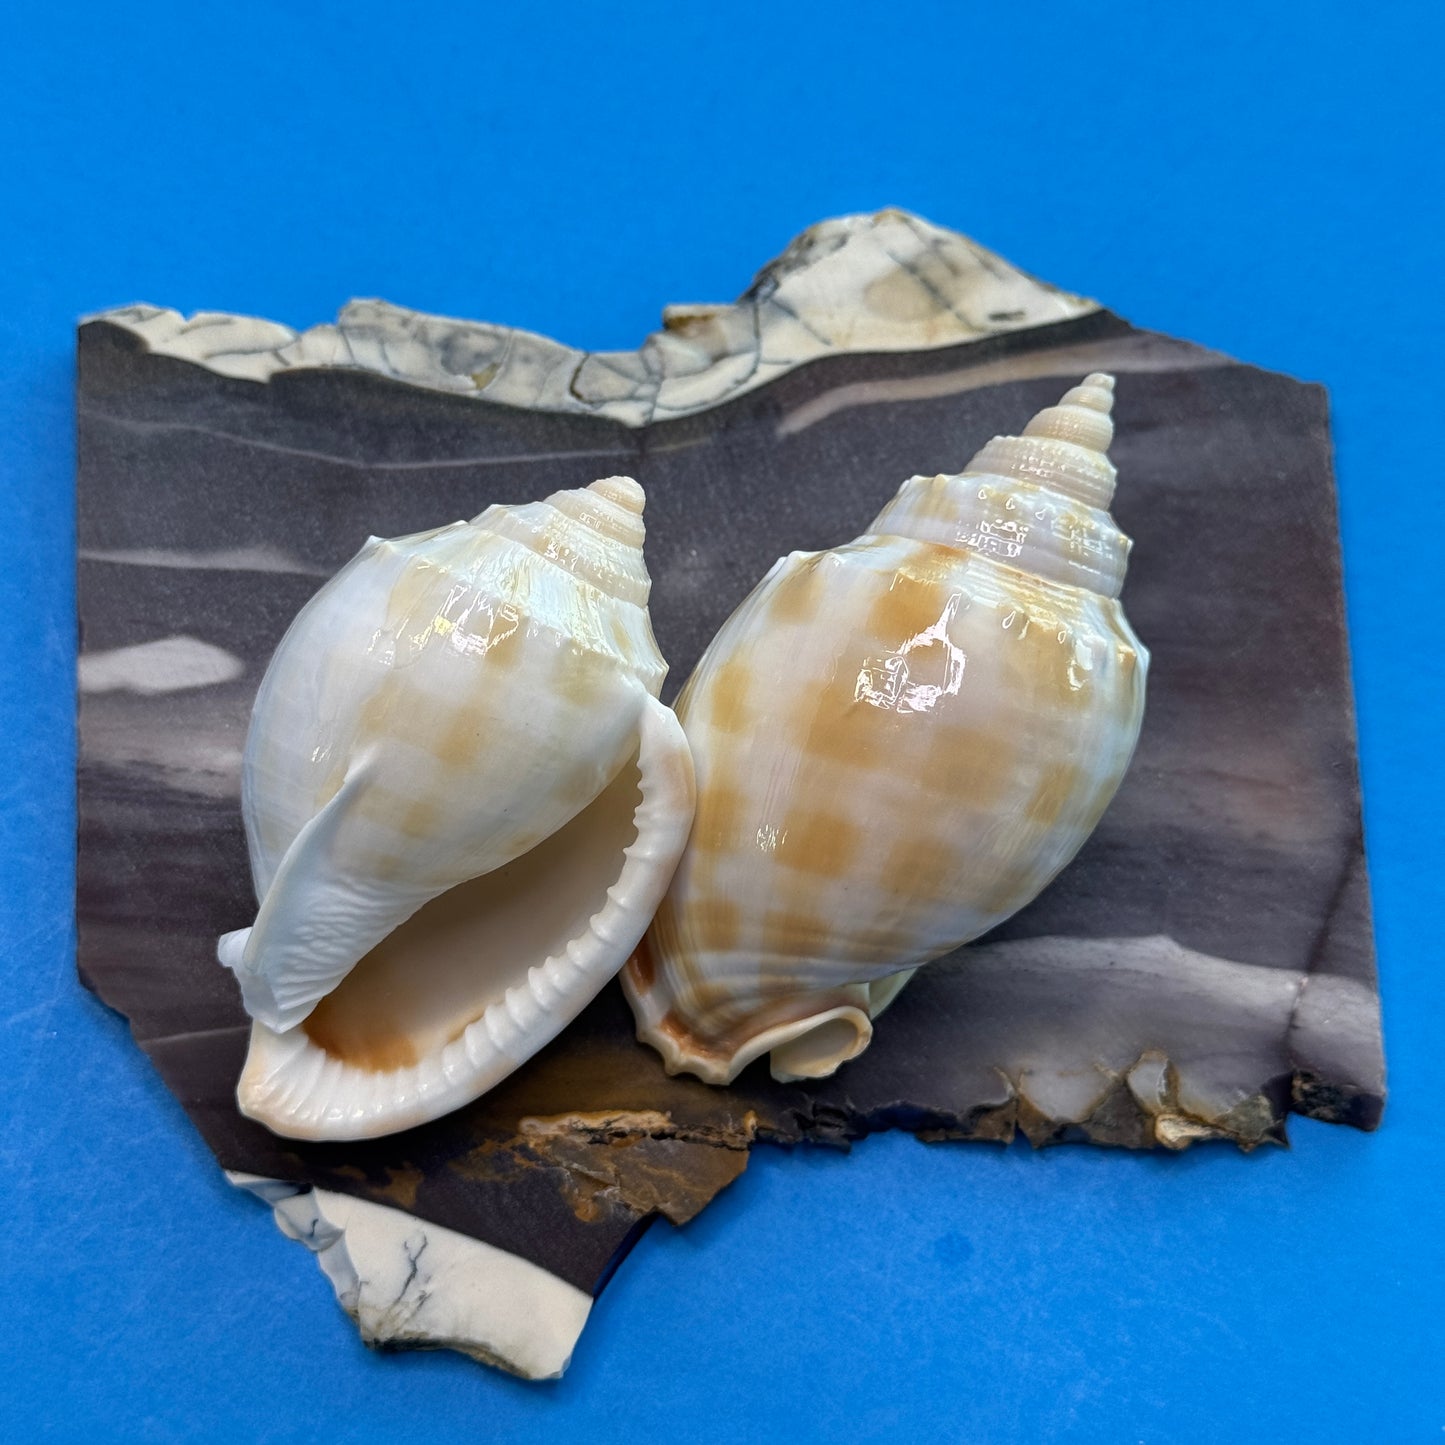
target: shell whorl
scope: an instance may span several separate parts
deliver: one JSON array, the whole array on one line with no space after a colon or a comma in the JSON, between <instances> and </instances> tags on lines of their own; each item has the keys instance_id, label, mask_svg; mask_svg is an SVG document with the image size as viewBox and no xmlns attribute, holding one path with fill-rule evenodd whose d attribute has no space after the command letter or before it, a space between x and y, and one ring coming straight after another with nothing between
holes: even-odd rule
<instances>
[{"instance_id":1,"label":"shell whorl","mask_svg":"<svg viewBox=\"0 0 1445 1445\"><path fill-rule=\"evenodd\" d=\"M984 556L1052 582L1082 587L1107 597L1117 596L1123 580L1130 542L1115 526L1107 510L1115 489L1116 471L1106 452L1113 438L1113 376L1095 372L1034 416L1018 436L994 436L960 473L908 479L874 522L870 533L934 543Z\"/></svg>"},{"instance_id":2,"label":"shell whorl","mask_svg":"<svg viewBox=\"0 0 1445 1445\"><path fill-rule=\"evenodd\" d=\"M622 475L596 481L586 488L556 492L539 502L517 505L495 504L473 519L472 524L522 544L585 582L624 602L645 606L650 592L650 580L643 560L645 492L635 480Z\"/></svg>"},{"instance_id":3,"label":"shell whorl","mask_svg":"<svg viewBox=\"0 0 1445 1445\"><path fill-rule=\"evenodd\" d=\"M1094 373L1064 395L1060 402L1037 413L1019 436L995 436L972 460L961 475L992 475L1041 484L1094 508L1108 509L1116 482L1116 471L1106 454L1114 433L1112 413L1114 378L1106 373Z\"/></svg>"}]
</instances>

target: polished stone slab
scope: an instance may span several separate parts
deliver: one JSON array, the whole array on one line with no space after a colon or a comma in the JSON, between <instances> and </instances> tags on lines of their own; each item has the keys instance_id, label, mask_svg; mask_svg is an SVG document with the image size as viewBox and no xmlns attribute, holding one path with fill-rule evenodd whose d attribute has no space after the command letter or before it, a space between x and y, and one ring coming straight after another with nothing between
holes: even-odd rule
<instances>
[{"instance_id":1,"label":"polished stone slab","mask_svg":"<svg viewBox=\"0 0 1445 1445\"><path fill-rule=\"evenodd\" d=\"M324 1220L385 1278L434 1227L438 1257L468 1258L458 1235L506 1256L516 1302L563 1299L551 1340L516 1343L491 1315L467 1344L465 1289L430 1338L395 1329L333 1270L340 1294L375 1342L450 1344L527 1373L556 1373L586 1315L546 1281L595 1295L649 1219L687 1220L743 1169L754 1141L837 1143L895 1126L931 1139L1005 1138L1178 1148L1200 1139L1280 1140L1290 1111L1371 1129L1384 1103L1383 1058L1363 846L1326 398L1322 390L1129 325L1096 305L1033 281L971 242L896 211L814 227L731 306L678 308L638 352L591 355L524 333L364 302L308 333L250 319L128 307L84 323L79 338L81 733L78 913L81 975L131 1027L224 1166L254 1181L290 1233ZM239 760L250 702L272 649L295 611L370 533L396 536L624 471L645 485L654 624L676 691L718 625L779 554L849 540L909 474L957 470L991 434L1011 431L1091 369L1117 374L1117 522L1136 540L1124 602L1153 659L1147 715L1135 764L1094 838L1042 898L983 941L918 976L879 1023L872 1048L829 1080L781 1086L757 1064L726 1091L664 1074L613 985L549 1048L483 1100L427 1127L367 1144L307 1145L275 1138L234 1109L247 1028L232 977L214 961L214 938L254 912L238 808Z\"/></svg>"}]
</instances>

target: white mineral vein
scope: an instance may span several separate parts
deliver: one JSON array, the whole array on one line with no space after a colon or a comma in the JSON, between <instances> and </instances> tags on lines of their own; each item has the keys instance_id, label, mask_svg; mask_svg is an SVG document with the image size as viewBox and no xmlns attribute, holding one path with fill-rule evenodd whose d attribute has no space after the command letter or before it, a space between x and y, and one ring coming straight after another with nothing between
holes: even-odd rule
<instances>
[{"instance_id":1,"label":"white mineral vein","mask_svg":"<svg viewBox=\"0 0 1445 1445\"><path fill-rule=\"evenodd\" d=\"M185 359L223 375L261 382L284 370L311 368L361 369L404 382L535 410L602 416L632 427L703 411L826 354L931 350L1085 315L1099 309L1096 303L1037 281L967 238L897 209L821 222L800 235L735 304L666 307L663 326L634 351L589 353L519 329L424 314L376 300L352 301L334 322L301 331L267 320L207 311L186 318L176 311L143 304L109 310L97 318L131 331L154 353Z\"/></svg>"},{"instance_id":2,"label":"white mineral vein","mask_svg":"<svg viewBox=\"0 0 1445 1445\"><path fill-rule=\"evenodd\" d=\"M187 635L176 635L140 644L82 654L78 660L78 685L81 693L99 693L123 690L147 696L219 685L242 676L246 663L225 649Z\"/></svg>"},{"instance_id":3,"label":"white mineral vein","mask_svg":"<svg viewBox=\"0 0 1445 1445\"><path fill-rule=\"evenodd\" d=\"M227 1171L228 1180L271 1206L279 1229L314 1252L343 1309L355 1321L366 1344L408 1347L450 1348L530 1379L557 1378L564 1372L593 1303L589 1295L533 1263L484 1242L389 1207L333 1192Z\"/></svg>"},{"instance_id":4,"label":"white mineral vein","mask_svg":"<svg viewBox=\"0 0 1445 1445\"><path fill-rule=\"evenodd\" d=\"M1229 357L1194 344L1154 333L1136 332L1130 335L1065 347L1055 345L1033 356L1016 354L991 362L976 363L947 371L921 375L847 383L817 393L782 415L775 429L780 437L796 434L840 411L871 405L946 397L1001 383L1048 377L1071 377L1102 370L1120 373L1182 370L1231 364Z\"/></svg>"},{"instance_id":5,"label":"white mineral vein","mask_svg":"<svg viewBox=\"0 0 1445 1445\"><path fill-rule=\"evenodd\" d=\"M78 554L81 560L126 565L184 570L242 571L304 575L322 578L332 575L329 569L297 558L268 543L248 546L202 550L187 550L156 547L127 549L80 548Z\"/></svg>"}]
</instances>

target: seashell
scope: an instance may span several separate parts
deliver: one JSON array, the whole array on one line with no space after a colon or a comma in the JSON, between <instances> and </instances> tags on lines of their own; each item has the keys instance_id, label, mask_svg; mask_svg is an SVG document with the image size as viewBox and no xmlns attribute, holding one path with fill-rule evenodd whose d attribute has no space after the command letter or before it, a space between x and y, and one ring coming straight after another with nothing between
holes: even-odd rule
<instances>
[{"instance_id":1,"label":"seashell","mask_svg":"<svg viewBox=\"0 0 1445 1445\"><path fill-rule=\"evenodd\" d=\"M371 1138L437 1117L484 1093L554 1036L623 965L660 901L688 834L694 783L686 741L674 714L656 699L666 671L648 620L641 486L617 477L526 506L493 506L473 520L394 540L374 539L303 608L279 646L258 692L243 761L243 808L259 909L253 926L221 937L217 955L236 975L255 1025L237 1096L243 1112L286 1137Z\"/></svg>"},{"instance_id":2,"label":"seashell","mask_svg":"<svg viewBox=\"0 0 1445 1445\"><path fill-rule=\"evenodd\" d=\"M1147 660L1118 603L1129 545L1107 514L1116 475L1105 454L1112 437L1113 378L1096 373L1032 420L1021 437L995 437L960 475L910 478L863 536L842 547L782 558L722 627L675 704L693 752L699 796L689 845L647 939L622 974L641 1037L659 1049L668 1068L722 1084L766 1051L777 1079L826 1076L869 1044L874 1019L919 966L975 938L1029 902L1077 852L1111 799L1129 763L1142 718Z\"/></svg>"}]
</instances>

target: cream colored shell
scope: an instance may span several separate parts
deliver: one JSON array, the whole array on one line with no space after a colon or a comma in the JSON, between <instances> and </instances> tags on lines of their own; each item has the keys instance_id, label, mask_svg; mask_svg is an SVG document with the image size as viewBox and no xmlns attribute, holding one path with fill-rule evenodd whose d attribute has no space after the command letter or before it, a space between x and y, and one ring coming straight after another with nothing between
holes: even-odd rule
<instances>
[{"instance_id":1,"label":"cream colored shell","mask_svg":"<svg viewBox=\"0 0 1445 1445\"><path fill-rule=\"evenodd\" d=\"M221 938L218 956L235 971L255 1028L238 1095L243 1112L293 1138L356 1138L391 1132L447 1112L491 1087L561 1029L620 967L652 916L684 843L693 805L690 759L676 718L655 699L666 671L648 623L640 486L624 477L524 506L490 508L475 520L392 541L372 540L302 611L278 648L257 696L244 759L243 806L259 908L254 925Z\"/></svg>"},{"instance_id":2,"label":"cream colored shell","mask_svg":"<svg viewBox=\"0 0 1445 1445\"><path fill-rule=\"evenodd\" d=\"M699 798L689 845L644 945L623 974L642 1037L660 1049L669 1069L724 1083L766 1051L778 1078L825 1075L867 1046L875 1018L916 967L979 935L1030 901L1072 857L1097 822L1127 768L1142 718L1146 658L1117 601L1129 544L1109 519L1112 378L1096 374L1030 423L1022 438L995 438L962 475L910 479L862 538L830 551L783 558L722 627L676 704L694 756Z\"/></svg>"}]
</instances>

